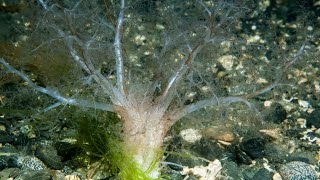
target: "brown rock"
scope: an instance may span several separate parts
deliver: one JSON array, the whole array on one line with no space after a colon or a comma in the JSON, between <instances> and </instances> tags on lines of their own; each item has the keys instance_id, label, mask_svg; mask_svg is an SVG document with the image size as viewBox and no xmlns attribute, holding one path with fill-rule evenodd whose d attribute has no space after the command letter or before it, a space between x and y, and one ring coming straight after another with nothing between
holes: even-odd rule
<instances>
[{"instance_id":1,"label":"brown rock","mask_svg":"<svg viewBox=\"0 0 320 180\"><path fill-rule=\"evenodd\" d=\"M233 133L232 133L230 129L223 127L212 127L205 129L203 132L203 137L211 139L219 140L228 142L232 142L235 138Z\"/></svg>"}]
</instances>

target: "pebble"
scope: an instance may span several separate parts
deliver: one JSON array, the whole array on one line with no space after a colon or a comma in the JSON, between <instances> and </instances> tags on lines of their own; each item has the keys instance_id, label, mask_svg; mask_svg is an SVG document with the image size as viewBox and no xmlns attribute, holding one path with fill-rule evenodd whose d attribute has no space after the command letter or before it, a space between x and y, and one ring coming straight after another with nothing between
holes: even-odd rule
<instances>
[{"instance_id":1,"label":"pebble","mask_svg":"<svg viewBox=\"0 0 320 180\"><path fill-rule=\"evenodd\" d=\"M263 139L261 138L254 138L250 139L241 143L240 145L240 149L250 156L250 157L254 159L258 158L262 158L264 155L265 154L264 145L265 144Z\"/></svg>"},{"instance_id":2,"label":"pebble","mask_svg":"<svg viewBox=\"0 0 320 180\"><path fill-rule=\"evenodd\" d=\"M311 125L315 126L316 128L320 128L320 109L318 108L316 109L311 113L307 119L307 124L306 122L307 127L311 127Z\"/></svg>"},{"instance_id":3,"label":"pebble","mask_svg":"<svg viewBox=\"0 0 320 180\"><path fill-rule=\"evenodd\" d=\"M318 178L314 169L312 169L310 165L304 162L298 161L294 161L287 163L280 168L279 171L279 172L283 180L304 180L302 179L309 180L315 180Z\"/></svg>"},{"instance_id":4,"label":"pebble","mask_svg":"<svg viewBox=\"0 0 320 180\"><path fill-rule=\"evenodd\" d=\"M270 180L272 177L272 173L267 170L268 169L263 168L259 170L255 173L255 174L252 179L259 180Z\"/></svg>"},{"instance_id":5,"label":"pebble","mask_svg":"<svg viewBox=\"0 0 320 180\"><path fill-rule=\"evenodd\" d=\"M44 163L42 161L35 157L31 156L20 156L17 161L18 165L22 167L23 168L29 169L32 170L42 170L46 169L46 167Z\"/></svg>"},{"instance_id":6,"label":"pebble","mask_svg":"<svg viewBox=\"0 0 320 180\"><path fill-rule=\"evenodd\" d=\"M40 147L36 149L36 157L38 158L50 168L55 169L62 169L63 167L63 163L61 162L61 158L62 157L58 156L57 151L53 146L45 145L47 146L40 146Z\"/></svg>"},{"instance_id":7,"label":"pebble","mask_svg":"<svg viewBox=\"0 0 320 180\"><path fill-rule=\"evenodd\" d=\"M180 135L182 138L183 139L189 143L195 143L195 142L200 140L202 137L201 132L200 134L199 130L193 129L184 129L186 130L182 130L180 133Z\"/></svg>"},{"instance_id":8,"label":"pebble","mask_svg":"<svg viewBox=\"0 0 320 180\"><path fill-rule=\"evenodd\" d=\"M284 107L279 103L272 103L271 107L268 109L266 114L264 118L265 120L269 122L273 122L277 124L279 124L283 122L287 117L287 113Z\"/></svg>"},{"instance_id":9,"label":"pebble","mask_svg":"<svg viewBox=\"0 0 320 180\"><path fill-rule=\"evenodd\" d=\"M205 138L219 140L227 142L232 142L235 138L234 134L229 130L227 128L219 127L212 127L205 129L203 132L203 134Z\"/></svg>"}]
</instances>

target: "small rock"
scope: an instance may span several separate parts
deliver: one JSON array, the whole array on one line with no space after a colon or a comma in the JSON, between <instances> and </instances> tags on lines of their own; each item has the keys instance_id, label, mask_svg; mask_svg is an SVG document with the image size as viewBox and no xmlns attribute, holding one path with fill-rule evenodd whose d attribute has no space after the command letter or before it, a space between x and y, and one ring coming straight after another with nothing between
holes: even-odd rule
<instances>
[{"instance_id":1,"label":"small rock","mask_svg":"<svg viewBox=\"0 0 320 180\"><path fill-rule=\"evenodd\" d=\"M37 147L36 153L36 157L37 157L45 164L49 167L53 169L62 169L63 167L63 163L61 162L61 158L62 157L58 156L57 151L54 147L47 145L46 146L42 146L38 148Z\"/></svg>"},{"instance_id":2,"label":"small rock","mask_svg":"<svg viewBox=\"0 0 320 180\"><path fill-rule=\"evenodd\" d=\"M283 179L284 180L296 180L296 179L316 180L317 175L316 174L315 170L311 168L309 164L299 161L294 161L287 163L280 168L279 171L280 174Z\"/></svg>"},{"instance_id":3,"label":"small rock","mask_svg":"<svg viewBox=\"0 0 320 180\"><path fill-rule=\"evenodd\" d=\"M243 151L238 147L235 148L236 160L238 163L242 163L248 165L252 164L252 158L250 156L249 157L247 153Z\"/></svg>"},{"instance_id":4,"label":"small rock","mask_svg":"<svg viewBox=\"0 0 320 180\"><path fill-rule=\"evenodd\" d=\"M6 144L6 145L0 148L0 170L2 170L6 168L17 167L17 150L12 146L8 144Z\"/></svg>"},{"instance_id":5,"label":"small rock","mask_svg":"<svg viewBox=\"0 0 320 180\"><path fill-rule=\"evenodd\" d=\"M53 179L53 178L51 174L48 170L40 170L34 171L29 169L29 170L22 171L22 175L21 173L17 178L14 179L25 180L49 180Z\"/></svg>"},{"instance_id":6,"label":"small rock","mask_svg":"<svg viewBox=\"0 0 320 180\"><path fill-rule=\"evenodd\" d=\"M80 180L80 178L76 175L68 175L64 177L64 180Z\"/></svg>"},{"instance_id":7,"label":"small rock","mask_svg":"<svg viewBox=\"0 0 320 180\"><path fill-rule=\"evenodd\" d=\"M239 180L237 179L242 179L242 176L240 172L239 174L240 170L240 166L238 166L236 162L230 161L224 161L222 165L223 165L223 171L226 172L227 172L228 178L226 178L227 180L230 176L230 179Z\"/></svg>"},{"instance_id":8,"label":"small rock","mask_svg":"<svg viewBox=\"0 0 320 180\"><path fill-rule=\"evenodd\" d=\"M235 57L231 55L227 55L223 56L219 58L218 57L218 62L227 70L229 71L232 70L232 69L234 62Z\"/></svg>"},{"instance_id":9,"label":"small rock","mask_svg":"<svg viewBox=\"0 0 320 180\"><path fill-rule=\"evenodd\" d=\"M195 142L200 140L202 137L202 136L199 130L195 129L193 129L189 128L191 129L186 129L181 131L180 134L180 135L182 138L183 139L189 143L195 143Z\"/></svg>"},{"instance_id":10,"label":"small rock","mask_svg":"<svg viewBox=\"0 0 320 180\"><path fill-rule=\"evenodd\" d=\"M7 161L4 157L0 157L0 171L6 168L7 168L8 164L7 165Z\"/></svg>"},{"instance_id":11,"label":"small rock","mask_svg":"<svg viewBox=\"0 0 320 180\"><path fill-rule=\"evenodd\" d=\"M309 108L310 107L310 103L307 101L306 101L299 99L298 102L299 105L304 108Z\"/></svg>"},{"instance_id":12,"label":"small rock","mask_svg":"<svg viewBox=\"0 0 320 180\"><path fill-rule=\"evenodd\" d=\"M272 178L272 180L283 180L280 174L279 173L275 173Z\"/></svg>"},{"instance_id":13,"label":"small rock","mask_svg":"<svg viewBox=\"0 0 320 180\"><path fill-rule=\"evenodd\" d=\"M226 128L216 127L211 127L206 129L205 129L203 133L203 136L206 138L218 140L229 142L231 142L235 139L234 135L230 130Z\"/></svg>"},{"instance_id":14,"label":"small rock","mask_svg":"<svg viewBox=\"0 0 320 180\"><path fill-rule=\"evenodd\" d=\"M18 165L23 168L29 170L34 170L34 171L46 169L46 167L44 163L42 161L35 157L31 156L19 156L17 160Z\"/></svg>"},{"instance_id":15,"label":"small rock","mask_svg":"<svg viewBox=\"0 0 320 180\"><path fill-rule=\"evenodd\" d=\"M200 155L198 156L208 159L216 159L221 156L225 149L221 148L216 142L208 139L200 139L202 140L198 141L191 146L190 150L198 154Z\"/></svg>"},{"instance_id":16,"label":"small rock","mask_svg":"<svg viewBox=\"0 0 320 180\"><path fill-rule=\"evenodd\" d=\"M75 156L76 156L76 151L77 153L80 149L76 144L69 142L64 142L60 141L62 142L56 142L54 145L54 146L57 151L57 153L62 159L61 158L62 162L64 162L70 160Z\"/></svg>"},{"instance_id":17,"label":"small rock","mask_svg":"<svg viewBox=\"0 0 320 180\"><path fill-rule=\"evenodd\" d=\"M255 174L252 179L253 180L268 180L272 179L272 173L267 170L268 169L263 168L261 169L257 172Z\"/></svg>"},{"instance_id":18,"label":"small rock","mask_svg":"<svg viewBox=\"0 0 320 180\"><path fill-rule=\"evenodd\" d=\"M12 155L13 156L0 156L0 171L7 168L13 168L18 167L17 160L18 158L16 156Z\"/></svg>"},{"instance_id":19,"label":"small rock","mask_svg":"<svg viewBox=\"0 0 320 180\"><path fill-rule=\"evenodd\" d=\"M9 180L11 177L12 179L20 174L18 173L22 171L21 170L17 168L7 168L1 171L0 172L0 179Z\"/></svg>"},{"instance_id":20,"label":"small rock","mask_svg":"<svg viewBox=\"0 0 320 180\"><path fill-rule=\"evenodd\" d=\"M18 153L18 150L13 146L9 144L5 144L4 146L0 147L0 154L3 155L14 154Z\"/></svg>"},{"instance_id":21,"label":"small rock","mask_svg":"<svg viewBox=\"0 0 320 180\"><path fill-rule=\"evenodd\" d=\"M264 148L264 143L263 139L259 138L255 138L242 142L240 145L240 149L250 156L250 157L254 159L257 158L261 158L263 157L265 153Z\"/></svg>"},{"instance_id":22,"label":"small rock","mask_svg":"<svg viewBox=\"0 0 320 180\"><path fill-rule=\"evenodd\" d=\"M281 129L280 128L277 128L273 129L263 129L258 131L265 135L273 139L274 140L281 140L283 138L281 133Z\"/></svg>"},{"instance_id":23,"label":"small rock","mask_svg":"<svg viewBox=\"0 0 320 180\"><path fill-rule=\"evenodd\" d=\"M6 127L4 125L0 124L0 132L6 132Z\"/></svg>"},{"instance_id":24,"label":"small rock","mask_svg":"<svg viewBox=\"0 0 320 180\"><path fill-rule=\"evenodd\" d=\"M286 160L288 155L287 154L287 149L283 147L276 144L268 144L265 148L265 153L264 158L268 159L269 163L276 164L282 164L287 161Z\"/></svg>"},{"instance_id":25,"label":"small rock","mask_svg":"<svg viewBox=\"0 0 320 180\"><path fill-rule=\"evenodd\" d=\"M320 109L315 109L309 116L307 119L307 124L306 122L307 127L311 127L311 125L315 126L316 128L320 128Z\"/></svg>"},{"instance_id":26,"label":"small rock","mask_svg":"<svg viewBox=\"0 0 320 180\"><path fill-rule=\"evenodd\" d=\"M284 121L287 117L287 113L285 109L281 104L277 103L273 103L269 109L268 109L266 114L264 118L266 121L273 122L279 124Z\"/></svg>"}]
</instances>

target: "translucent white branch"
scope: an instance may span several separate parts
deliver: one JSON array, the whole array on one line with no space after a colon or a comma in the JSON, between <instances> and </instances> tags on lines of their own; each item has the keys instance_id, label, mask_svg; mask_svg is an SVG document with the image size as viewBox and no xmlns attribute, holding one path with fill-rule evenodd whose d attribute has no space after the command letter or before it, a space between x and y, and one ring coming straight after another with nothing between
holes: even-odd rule
<instances>
[{"instance_id":1,"label":"translucent white branch","mask_svg":"<svg viewBox=\"0 0 320 180\"><path fill-rule=\"evenodd\" d=\"M84 70L90 75L93 77L93 78L99 85L104 91L106 93L111 96L112 96L112 91L113 87L109 81L99 72L94 68L92 64L90 59L87 58L85 59L79 55L79 54L71 44L72 43L66 42L66 44L69 49L69 51L75 62Z\"/></svg>"},{"instance_id":2,"label":"translucent white branch","mask_svg":"<svg viewBox=\"0 0 320 180\"><path fill-rule=\"evenodd\" d=\"M52 105L51 105L40 112L46 112L59 106L63 104L60 102L58 102L56 103Z\"/></svg>"},{"instance_id":3,"label":"translucent white branch","mask_svg":"<svg viewBox=\"0 0 320 180\"><path fill-rule=\"evenodd\" d=\"M229 96L231 97L226 97L216 98L216 97L209 99L204 100L194 103L193 103L175 111L170 115L170 118L172 121L174 123L180 119L184 116L193 112L207 107L211 107L219 105L228 105L231 103L237 102L241 102L245 103L248 107L253 108L253 106L245 99L241 97L233 96L235 97Z\"/></svg>"},{"instance_id":4,"label":"translucent white branch","mask_svg":"<svg viewBox=\"0 0 320 180\"><path fill-rule=\"evenodd\" d=\"M307 40L305 40L301 46L298 52L294 57L284 68L283 73L285 73L288 69L288 68L294 64L304 52L304 51L306 44Z\"/></svg>"},{"instance_id":5,"label":"translucent white branch","mask_svg":"<svg viewBox=\"0 0 320 180\"><path fill-rule=\"evenodd\" d=\"M206 37L201 40L189 53L187 58L180 66L170 78L164 90L161 95L161 98L159 98L163 101L170 101L170 94L172 93L175 86L181 78L187 71L192 65L193 60L195 59L198 53L205 45L212 41L212 28L207 28L207 32ZM208 13L209 18L209 22L210 27L212 26L210 20L212 16L212 14L208 7L200 0L197 1L204 7L206 12ZM190 50L190 46L188 44L188 46ZM169 100L166 99L169 98Z\"/></svg>"},{"instance_id":6,"label":"translucent white branch","mask_svg":"<svg viewBox=\"0 0 320 180\"><path fill-rule=\"evenodd\" d=\"M44 9L48 11L49 10L47 4L42 0L38 0L43 7Z\"/></svg>"},{"instance_id":7,"label":"translucent white branch","mask_svg":"<svg viewBox=\"0 0 320 180\"><path fill-rule=\"evenodd\" d=\"M259 95L269 91L278 86L282 85L281 82L286 74L289 68L290 67L295 63L297 62L299 58L304 52L304 51L306 44L307 40L305 40L301 46L299 50L295 56L294 56L292 60L287 63L282 70L277 76L277 78L275 81L268 85L252 93L247 94L242 96L242 97L247 99L252 98Z\"/></svg>"},{"instance_id":8,"label":"translucent white branch","mask_svg":"<svg viewBox=\"0 0 320 180\"><path fill-rule=\"evenodd\" d=\"M69 30L62 30L63 28L57 26L60 24L56 24L48 25L51 27L58 33L59 37L63 38L65 44L69 50L69 52L73 59L75 63L76 63L89 75L90 75L103 90L112 99L115 97L114 94L118 94L117 89L110 83L108 79L101 74L99 70L95 68L88 51L89 46L92 40L92 39L86 42L81 38L73 27L71 22L71 18L68 12L71 11L64 8L65 7L60 7L60 9L64 10L65 16L60 18L66 18L67 26ZM48 6L43 0L39 0L45 10L49 11ZM72 9L72 11L76 9L83 0L79 0ZM59 13L55 13L54 16L59 15Z\"/></svg>"},{"instance_id":9,"label":"translucent white branch","mask_svg":"<svg viewBox=\"0 0 320 180\"><path fill-rule=\"evenodd\" d=\"M205 11L207 12L209 16L211 16L211 12L208 7L204 4L202 0L197 0L199 3L200 4L204 7Z\"/></svg>"},{"instance_id":10,"label":"translucent white branch","mask_svg":"<svg viewBox=\"0 0 320 180\"><path fill-rule=\"evenodd\" d=\"M203 108L212 106L223 105L232 103L237 102L243 102L248 106L251 108L256 109L246 100L257 96L272 90L274 88L282 84L279 82L281 81L283 77L287 72L288 68L294 64L299 58L303 53L306 45L306 40L305 40L300 48L298 52L291 61L288 62L284 67L279 76L275 81L268 85L254 92L246 94L241 96L227 97L218 98L216 97L200 101L189 105L183 108L173 111L173 113L169 115L169 119L171 119L173 123L180 119L184 116L188 114Z\"/></svg>"},{"instance_id":11,"label":"translucent white branch","mask_svg":"<svg viewBox=\"0 0 320 180\"><path fill-rule=\"evenodd\" d=\"M166 99L169 97L175 86L181 78L183 76L184 76L187 71L191 66L194 59L197 55L198 53L207 43L206 39L204 39L204 40L198 43L192 50L189 54L187 58L175 72L170 78L163 92L162 91L161 99L165 100Z\"/></svg>"},{"instance_id":12,"label":"translucent white branch","mask_svg":"<svg viewBox=\"0 0 320 180\"><path fill-rule=\"evenodd\" d=\"M113 112L113 106L111 105L97 102L93 102L81 99L67 98L63 96L58 92L54 90L42 87L37 85L25 74L19 71L10 65L2 58L0 58L0 64L4 65L7 68L8 72L18 75L21 78L32 88L40 92L48 95L57 100L62 104L74 105L77 106L93 108L99 109L107 111ZM51 109L60 105L59 103L56 103Z\"/></svg>"},{"instance_id":13,"label":"translucent white branch","mask_svg":"<svg viewBox=\"0 0 320 180\"><path fill-rule=\"evenodd\" d=\"M70 54L73 58L74 61L86 72L93 77L93 78L97 83L104 91L107 94L112 98L114 97L114 91L116 91L112 84L95 68L90 57L89 56L87 50L87 43L84 43L81 39L74 35L68 35L58 27L54 26L52 27L58 32L59 36L63 38L65 41L65 43L69 50ZM78 48L80 52L77 51L72 42L76 42L79 48Z\"/></svg>"},{"instance_id":14,"label":"translucent white branch","mask_svg":"<svg viewBox=\"0 0 320 180\"><path fill-rule=\"evenodd\" d=\"M116 58L116 63L117 81L117 85L123 95L125 95L124 78L124 73L123 60L121 46L121 30L123 25L124 11L125 5L124 0L121 0L121 7L117 22L115 37L115 41L114 45Z\"/></svg>"}]
</instances>

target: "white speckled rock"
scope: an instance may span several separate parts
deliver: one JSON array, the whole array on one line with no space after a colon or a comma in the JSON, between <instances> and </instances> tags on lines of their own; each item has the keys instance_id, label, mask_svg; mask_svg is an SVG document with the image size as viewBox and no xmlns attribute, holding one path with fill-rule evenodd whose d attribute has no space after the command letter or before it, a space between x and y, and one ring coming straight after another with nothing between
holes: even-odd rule
<instances>
[{"instance_id":1,"label":"white speckled rock","mask_svg":"<svg viewBox=\"0 0 320 180\"><path fill-rule=\"evenodd\" d=\"M18 165L22 167L22 168L26 168L32 170L41 170L46 169L46 167L44 163L40 160L37 158L33 156L20 156L17 161Z\"/></svg>"},{"instance_id":2,"label":"white speckled rock","mask_svg":"<svg viewBox=\"0 0 320 180\"><path fill-rule=\"evenodd\" d=\"M283 180L316 180L317 178L317 176L315 170L311 168L312 167L308 164L300 161L293 161L288 163L287 163L280 168L279 171L280 175L282 176Z\"/></svg>"},{"instance_id":3,"label":"white speckled rock","mask_svg":"<svg viewBox=\"0 0 320 180\"><path fill-rule=\"evenodd\" d=\"M184 129L186 130L182 130L180 133L180 136L186 141L189 143L195 143L195 142L200 140L202 137L202 136L199 130L193 129Z\"/></svg>"}]
</instances>

